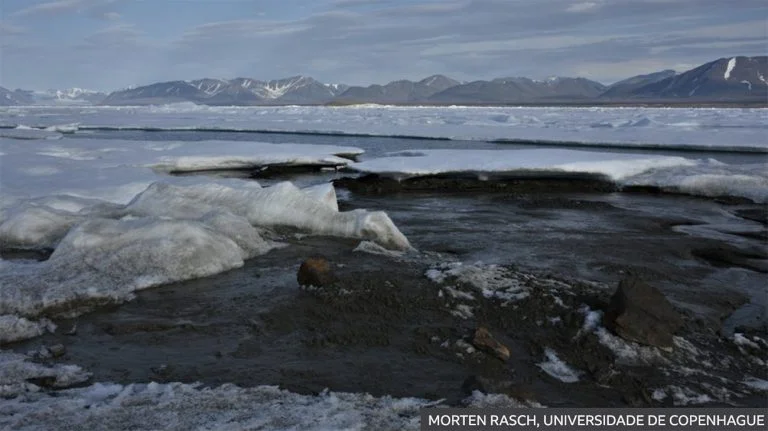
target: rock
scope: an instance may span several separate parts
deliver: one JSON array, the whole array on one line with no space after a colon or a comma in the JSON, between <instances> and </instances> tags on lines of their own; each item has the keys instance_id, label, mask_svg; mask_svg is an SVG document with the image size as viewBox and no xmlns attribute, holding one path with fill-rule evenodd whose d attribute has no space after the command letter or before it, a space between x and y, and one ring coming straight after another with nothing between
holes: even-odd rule
<instances>
[{"instance_id":1,"label":"rock","mask_svg":"<svg viewBox=\"0 0 768 431\"><path fill-rule=\"evenodd\" d=\"M612 297L605 314L605 323L606 327L624 339L647 345L661 347L673 347L673 335L683 324L682 318L659 290L647 284L635 277L629 277L620 282L617 290Z\"/></svg>"},{"instance_id":2,"label":"rock","mask_svg":"<svg viewBox=\"0 0 768 431\"><path fill-rule=\"evenodd\" d=\"M66 354L66 347L62 344L55 344L57 345L49 346L48 350L53 358L57 358L62 356Z\"/></svg>"},{"instance_id":3,"label":"rock","mask_svg":"<svg viewBox=\"0 0 768 431\"><path fill-rule=\"evenodd\" d=\"M332 284L336 281L336 278L332 271L330 263L325 258L319 257L312 257L305 260L301 265L298 271L297 278L299 285L304 286L326 287Z\"/></svg>"},{"instance_id":4,"label":"rock","mask_svg":"<svg viewBox=\"0 0 768 431\"><path fill-rule=\"evenodd\" d=\"M483 327L478 327L475 331L471 342L477 349L492 354L503 361L507 361L510 357L510 352L508 348L493 338L493 337L487 329Z\"/></svg>"}]
</instances>

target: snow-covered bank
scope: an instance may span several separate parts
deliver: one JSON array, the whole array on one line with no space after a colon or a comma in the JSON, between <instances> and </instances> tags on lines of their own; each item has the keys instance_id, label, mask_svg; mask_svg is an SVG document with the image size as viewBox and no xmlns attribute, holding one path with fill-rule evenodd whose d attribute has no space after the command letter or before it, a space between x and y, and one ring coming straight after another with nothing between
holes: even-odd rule
<instances>
[{"instance_id":1,"label":"snow-covered bank","mask_svg":"<svg viewBox=\"0 0 768 431\"><path fill-rule=\"evenodd\" d=\"M566 173L596 175L604 177L620 186L643 186L658 187L664 190L702 196L731 196L747 198L759 203L768 202L768 167L763 163L743 165L731 165L709 159L705 160L678 157L556 149L480 150L423 150L416 149L405 152L393 153L388 156L352 164L351 168L360 172L401 179L432 175L461 174L472 174L482 179L512 177L541 177L562 175Z\"/></svg>"},{"instance_id":2,"label":"snow-covered bank","mask_svg":"<svg viewBox=\"0 0 768 431\"><path fill-rule=\"evenodd\" d=\"M370 105L338 107L298 106L263 107L229 107L199 106L189 102L160 106L124 107L0 107L0 124L11 127L22 124L42 127L78 123L80 130L97 129L263 131L361 135L366 136L403 136L465 140L506 140L516 142L536 142L565 145L606 146L722 151L768 152L768 143L765 138L765 109L662 108L560 107L407 107Z\"/></svg>"}]
</instances>

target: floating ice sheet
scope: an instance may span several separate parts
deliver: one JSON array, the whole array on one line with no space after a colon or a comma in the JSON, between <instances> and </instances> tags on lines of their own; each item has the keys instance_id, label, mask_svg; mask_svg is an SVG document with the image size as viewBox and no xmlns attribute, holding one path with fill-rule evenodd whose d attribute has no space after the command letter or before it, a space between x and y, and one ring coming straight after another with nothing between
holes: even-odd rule
<instances>
[{"instance_id":1,"label":"floating ice sheet","mask_svg":"<svg viewBox=\"0 0 768 431\"><path fill-rule=\"evenodd\" d=\"M557 149L473 150L427 150L415 149L407 152L395 153L383 157L352 164L352 168L358 171L392 177L397 179L438 174L471 174L483 179L494 177L524 176L533 177L561 176L565 174L577 174L596 175L615 182L621 186L652 186L675 192L706 196L732 196L748 198L756 202L768 202L768 166L764 163L731 165L708 159L696 159L684 157Z\"/></svg>"}]
</instances>

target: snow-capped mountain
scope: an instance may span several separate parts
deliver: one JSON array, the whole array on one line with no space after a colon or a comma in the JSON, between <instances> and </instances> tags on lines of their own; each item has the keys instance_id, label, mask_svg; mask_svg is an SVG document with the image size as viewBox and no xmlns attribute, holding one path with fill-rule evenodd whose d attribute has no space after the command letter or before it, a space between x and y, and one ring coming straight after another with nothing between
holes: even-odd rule
<instances>
[{"instance_id":1,"label":"snow-capped mountain","mask_svg":"<svg viewBox=\"0 0 768 431\"><path fill-rule=\"evenodd\" d=\"M57 104L61 103L86 104L98 104L107 96L105 93L97 91L79 88L71 88L62 90L53 89L42 92L32 92L32 96L37 104L41 104L53 103Z\"/></svg>"},{"instance_id":2,"label":"snow-capped mountain","mask_svg":"<svg viewBox=\"0 0 768 431\"><path fill-rule=\"evenodd\" d=\"M66 104L96 104L101 102L107 95L100 92L78 88L74 88L62 90L33 91L27 90L17 89L13 91L0 87L0 105L43 105Z\"/></svg>"},{"instance_id":3,"label":"snow-capped mountain","mask_svg":"<svg viewBox=\"0 0 768 431\"><path fill-rule=\"evenodd\" d=\"M102 93L78 88L42 91L10 90L0 87L0 106L44 104L80 104L135 105L187 102L211 105L266 105L347 103L502 104L546 104L575 103L579 104L630 103L668 103L737 102L768 104L768 56L746 57L739 56L718 59L682 73L669 70L631 77L608 86L584 78L554 77L538 80L521 77L511 77L462 83L442 75L433 75L419 81L399 80L382 85L352 86L322 83L310 77L300 75L276 80L260 80L251 78L219 79L206 78L189 81L171 81L121 89L106 96Z\"/></svg>"},{"instance_id":4,"label":"snow-capped mountain","mask_svg":"<svg viewBox=\"0 0 768 431\"><path fill-rule=\"evenodd\" d=\"M630 96L634 98L662 99L673 98L679 98L710 101L719 100L768 101L768 56L722 58L677 75L668 77L659 81L645 85L631 92Z\"/></svg>"},{"instance_id":5,"label":"snow-capped mountain","mask_svg":"<svg viewBox=\"0 0 768 431\"><path fill-rule=\"evenodd\" d=\"M172 81L118 91L110 94L103 104L157 104L184 101L214 105L255 105L278 104L316 104L328 102L347 88L342 85L323 84L307 76L296 76L283 79L266 81L242 77L229 80L205 78L191 81Z\"/></svg>"}]
</instances>

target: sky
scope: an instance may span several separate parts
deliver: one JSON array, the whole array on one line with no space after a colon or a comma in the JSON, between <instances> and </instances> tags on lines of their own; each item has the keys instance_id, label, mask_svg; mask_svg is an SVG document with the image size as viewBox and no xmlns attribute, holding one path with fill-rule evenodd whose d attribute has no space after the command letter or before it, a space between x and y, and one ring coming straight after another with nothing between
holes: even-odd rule
<instances>
[{"instance_id":1,"label":"sky","mask_svg":"<svg viewBox=\"0 0 768 431\"><path fill-rule=\"evenodd\" d=\"M245 77L267 80L297 75L311 76L323 82L367 85L401 79L420 79L438 72L462 81L518 76L540 79L552 76L581 76L608 84L634 75L669 69L684 71L718 58L739 55L765 55L768 51L768 2L761 0L256 0L0 0L0 87L42 90L76 87L106 91L161 81Z\"/></svg>"}]
</instances>

